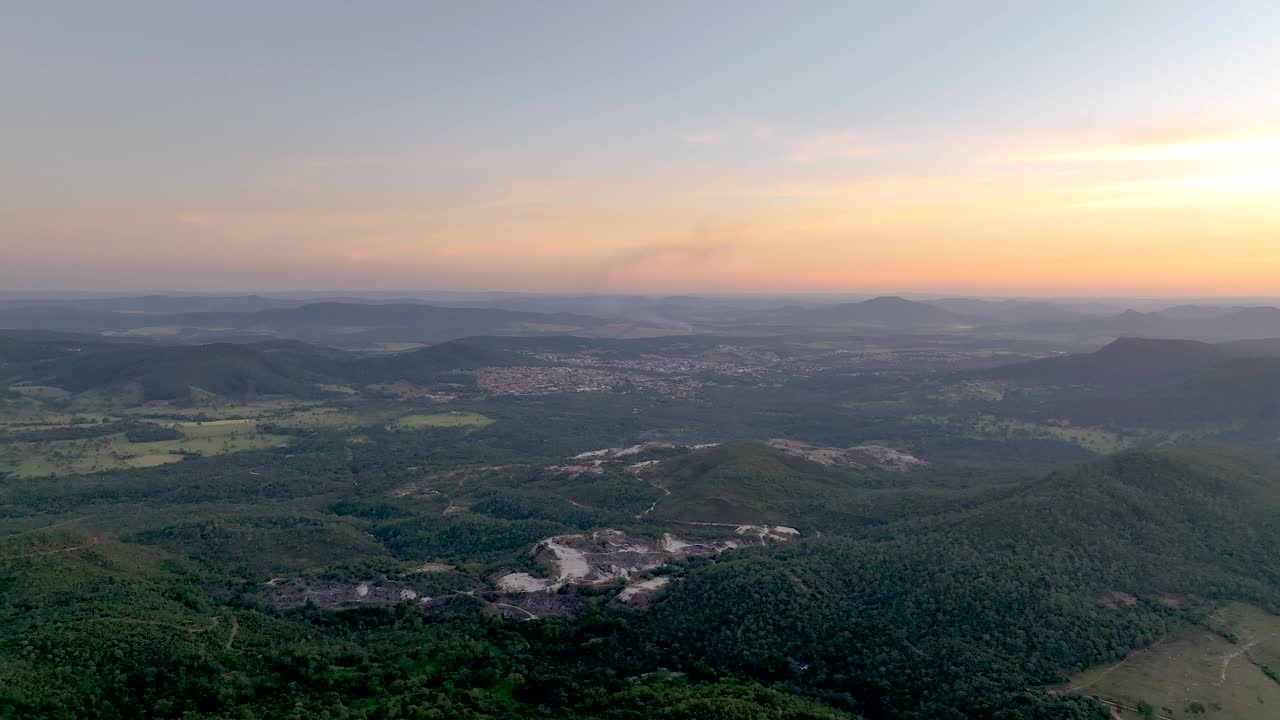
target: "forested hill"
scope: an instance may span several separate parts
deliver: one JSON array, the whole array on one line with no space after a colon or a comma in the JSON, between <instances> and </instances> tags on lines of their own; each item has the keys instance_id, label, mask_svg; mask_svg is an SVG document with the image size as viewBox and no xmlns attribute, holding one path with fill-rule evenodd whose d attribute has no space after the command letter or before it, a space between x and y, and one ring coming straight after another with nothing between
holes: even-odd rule
<instances>
[{"instance_id":1,"label":"forested hill","mask_svg":"<svg viewBox=\"0 0 1280 720\"><path fill-rule=\"evenodd\" d=\"M1249 350L1188 340L1159 340L1136 338L1121 338L1092 353L1045 358L996 368L979 373L985 377L1037 382L1046 384L1114 387L1150 384L1179 379L1232 358L1247 354Z\"/></svg>"},{"instance_id":2,"label":"forested hill","mask_svg":"<svg viewBox=\"0 0 1280 720\"><path fill-rule=\"evenodd\" d=\"M18 306L0 306L0 328L48 330L133 337L156 337L184 342L284 338L319 343L373 345L384 342L438 342L482 334L536 335L578 333L607 336L638 328L657 333L670 332L638 323L622 323L619 329L612 320L567 313L541 313L480 307L456 307L411 303L318 302L294 307L271 307L264 309L166 313L139 313L100 308L41 304Z\"/></svg>"},{"instance_id":3,"label":"forested hill","mask_svg":"<svg viewBox=\"0 0 1280 720\"><path fill-rule=\"evenodd\" d=\"M977 717L1072 717L1069 710L1029 699L1025 687L1059 682L1080 667L1112 661L1160 639L1180 610L1211 599L1242 599L1280 608L1280 466L1266 457L1201 447L1175 450L1131 452L1064 469L1008 497L976 508L877 528L861 537L828 536L737 556L689 576L657 611L663 628L686 653L710 659L716 667L797 684L818 693L850 693L866 717L902 718Z\"/></svg>"},{"instance_id":4,"label":"forested hill","mask_svg":"<svg viewBox=\"0 0 1280 720\"><path fill-rule=\"evenodd\" d=\"M202 346L160 346L118 343L113 345L83 346L54 348L25 362L13 363L3 371L15 379L31 384L47 385L73 393L95 390L118 392L130 384L139 388L141 401L183 399L189 398L193 390L231 396L283 394L307 397L317 395L317 383L325 382L337 375L340 367L333 352L297 343L267 343L252 345L221 343Z\"/></svg>"},{"instance_id":5,"label":"forested hill","mask_svg":"<svg viewBox=\"0 0 1280 720\"><path fill-rule=\"evenodd\" d=\"M793 718L1064 720L1108 717L1088 699L1051 695L1039 689L1089 665L1113 662L1156 641L1206 603L1234 598L1276 609L1280 584L1280 464L1266 456L1204 446L1128 452L1062 470L964 506L957 504L862 525L847 525L687 564L650 611L630 614L606 605L571 618L513 621L486 619L465 595L425 613L412 603L326 612L314 608L283 611L255 603L261 582L220 576L208 544L248 557L231 539L312 544L307 556L339 559L347 546L382 560L336 567L313 579L338 578L390 562L351 521L323 514L323 506L432 528L440 513L413 520L414 503L380 494L361 499L362 486L321 473L334 449L318 442L289 452L320 453L296 478L281 465L269 487L246 473L212 474L175 496L165 473L104 475L92 480L97 491L72 517L108 512L102 497L126 491L131 501L191 502L272 494L273 502L317 492L325 499L302 519L253 518L249 536L232 517L107 539L67 526L45 536L21 535L0 545L0 586L11 601L2 619L19 644L2 647L7 696L20 718L177 717L224 720L241 717L406 717L618 719ZM690 473L671 488L735 467L732 455L779 472L783 490L793 476L816 488L857 487L857 475L825 470L758 445L730 444L683 460ZM70 503L79 490L16 484L1 496L10 508ZM856 504L899 503L895 495L853 494ZM203 560L171 554L190 541ZM433 592L453 592L443 576Z\"/></svg>"},{"instance_id":6,"label":"forested hill","mask_svg":"<svg viewBox=\"0 0 1280 720\"><path fill-rule=\"evenodd\" d=\"M1194 434L1231 431L1235 439L1259 441L1280 435L1280 362L1274 342L1247 342L1216 345L1184 340L1122 339L1092 353L1046 358L976 372L975 377L1013 382L1033 388L1038 394L1036 415L1048 418L1066 418L1077 424L1114 427L1170 429Z\"/></svg>"},{"instance_id":7,"label":"forested hill","mask_svg":"<svg viewBox=\"0 0 1280 720\"><path fill-rule=\"evenodd\" d=\"M453 375L459 371L472 370L483 367L495 367L536 363L534 359L508 351L486 347L479 342L459 341L450 341L418 350L393 355L359 358L345 364L340 371L343 379L361 383L406 381L414 383L428 384Z\"/></svg>"},{"instance_id":8,"label":"forested hill","mask_svg":"<svg viewBox=\"0 0 1280 720\"><path fill-rule=\"evenodd\" d=\"M295 341L273 341L243 344L217 343L202 345L157 345L135 342L109 342L85 336L67 335L44 339L22 339L0 336L0 380L29 385L50 386L75 394L98 390L128 397L130 388L137 388L139 401L190 399L193 392L238 398L259 395L285 395L306 398L322 395L322 385L347 383L370 384L403 381L425 384L456 377L456 372L484 367L537 363L531 358L462 341L453 341L398 354L363 356Z\"/></svg>"}]
</instances>

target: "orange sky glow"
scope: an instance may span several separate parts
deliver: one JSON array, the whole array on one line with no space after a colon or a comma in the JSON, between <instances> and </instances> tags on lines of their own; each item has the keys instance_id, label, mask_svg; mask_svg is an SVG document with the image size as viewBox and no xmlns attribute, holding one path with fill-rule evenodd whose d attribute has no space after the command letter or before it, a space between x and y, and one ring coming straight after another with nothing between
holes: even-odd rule
<instances>
[{"instance_id":1,"label":"orange sky glow","mask_svg":"<svg viewBox=\"0 0 1280 720\"><path fill-rule=\"evenodd\" d=\"M1228 24L1214 7L1122 9L1140 32L1096 33L1115 8L1009 8L956 35L967 14L944 4L921 16L832 4L823 23L796 28L770 8L735 8L729 25L738 39L708 35L654 7L638 11L628 24L578 7L571 16L601 33L599 42L541 16L482 18L419 7L371 22L381 30L368 38L348 36L353 18L318 14L304 19L265 11L251 30L232 11L209 7L161 38L130 33L128 19L103 10L99 25L123 24L116 33L65 24L33 7L0 42L0 74L14 97L0 151L0 290L47 289L268 290L272 289L523 290L558 292L921 292L995 295L1280 296L1280 57L1266 18ZM449 23L501 32L506 43L477 58ZM756 42L760 52L744 58L732 42ZM220 51L228 34L240 42L234 58ZM34 71L22 60L35 52L49 60ZM661 37L669 55L644 54ZM1209 19L1218 24L1212 38L1196 29ZM286 28L296 47L277 43Z\"/></svg>"}]
</instances>

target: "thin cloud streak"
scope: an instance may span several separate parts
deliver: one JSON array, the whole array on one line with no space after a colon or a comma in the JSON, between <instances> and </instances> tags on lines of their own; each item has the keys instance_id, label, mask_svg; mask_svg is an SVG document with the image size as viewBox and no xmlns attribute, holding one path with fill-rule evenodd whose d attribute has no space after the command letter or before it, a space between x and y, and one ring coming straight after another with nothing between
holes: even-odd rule
<instances>
[{"instance_id":1,"label":"thin cloud streak","mask_svg":"<svg viewBox=\"0 0 1280 720\"><path fill-rule=\"evenodd\" d=\"M1191 135L1187 134L1153 134L1125 140L1082 144L1027 150L1004 151L997 157L1004 161L1039 163L1106 163L1160 161L1256 161L1280 159L1280 131L1252 133Z\"/></svg>"},{"instance_id":2,"label":"thin cloud streak","mask_svg":"<svg viewBox=\"0 0 1280 720\"><path fill-rule=\"evenodd\" d=\"M687 144L692 145L716 145L724 142L725 138L723 133L712 131L706 132L697 132L681 135L681 140Z\"/></svg>"},{"instance_id":3,"label":"thin cloud streak","mask_svg":"<svg viewBox=\"0 0 1280 720\"><path fill-rule=\"evenodd\" d=\"M865 141L860 133L850 131L823 133L791 141L789 145L788 159L794 162L806 163L862 158L883 152L885 148Z\"/></svg>"},{"instance_id":4,"label":"thin cloud streak","mask_svg":"<svg viewBox=\"0 0 1280 720\"><path fill-rule=\"evenodd\" d=\"M716 127L683 133L680 138L686 145L718 145L734 142L758 142L772 139L777 135L777 131L772 125L753 118L745 118L721 124Z\"/></svg>"}]
</instances>

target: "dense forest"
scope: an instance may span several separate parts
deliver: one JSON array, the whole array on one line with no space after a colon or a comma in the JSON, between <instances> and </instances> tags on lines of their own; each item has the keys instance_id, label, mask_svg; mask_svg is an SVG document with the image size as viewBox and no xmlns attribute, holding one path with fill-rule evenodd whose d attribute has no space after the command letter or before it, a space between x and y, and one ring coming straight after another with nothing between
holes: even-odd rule
<instances>
[{"instance_id":1,"label":"dense forest","mask_svg":"<svg viewBox=\"0 0 1280 720\"><path fill-rule=\"evenodd\" d=\"M1229 601L1280 612L1280 476L1263 392L1250 405L1224 399L1206 433L1184 433L1185 412L1164 425L1050 423L1082 398L1193 394L1237 368L1249 374L1269 363L1214 346L1124 343L1093 355L957 370L950 348L910 371L821 346L760 341L740 346L705 338L624 342L565 338L487 338L371 357L288 342L180 348L86 344L56 336L15 342L5 350L9 371L68 386L10 385L0 437L10 463L0 491L0 718L240 720L246 718L859 718L877 720L1108 718L1107 706L1063 686L1085 668L1109 665L1195 626ZM503 393L481 387L481 372L594 383L610 373L630 373L624 383ZM1149 352L1186 352L1138 388L1128 379Z\"/></svg>"},{"instance_id":2,"label":"dense forest","mask_svg":"<svg viewBox=\"0 0 1280 720\"><path fill-rule=\"evenodd\" d=\"M304 465L270 489L241 487L215 472L199 483L198 460L181 488L137 472L104 476L75 494L6 494L6 507L85 512L141 501L162 512L198 503L323 497L331 501L308 522L298 514L214 519L194 525L174 516L165 528L104 540L70 529L7 539L0 592L5 599L4 702L11 718L478 717L704 717L1025 718L1106 717L1088 701L1039 691L1083 666L1110 661L1158 640L1186 610L1161 604L1161 597L1237 598L1275 607L1280 539L1272 522L1280 468L1264 457L1208 448L1124 454L1068 469L963 507L845 526L836 533L689 562L665 597L639 615L593 602L578 616L531 621L496 619L478 611L483 601L465 593L426 609L413 602L347 609L276 609L258 601L254 554L289 556L290 542L340 575L381 570L394 579L395 557L491 558L600 520L552 512L513 520L503 505L475 506L471 524L422 524L402 502L371 503L339 475L330 489ZM341 561L360 554L361 539L341 540L344 520L369 528L391 552L348 567ZM1099 600L1119 591L1137 600L1120 608Z\"/></svg>"}]
</instances>

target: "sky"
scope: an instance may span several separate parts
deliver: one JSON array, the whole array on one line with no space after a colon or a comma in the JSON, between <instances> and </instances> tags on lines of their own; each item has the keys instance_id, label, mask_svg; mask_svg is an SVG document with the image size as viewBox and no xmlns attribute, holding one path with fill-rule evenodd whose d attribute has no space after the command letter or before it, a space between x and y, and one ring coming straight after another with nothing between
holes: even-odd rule
<instances>
[{"instance_id":1,"label":"sky","mask_svg":"<svg viewBox=\"0 0 1280 720\"><path fill-rule=\"evenodd\" d=\"M762 2L417 2L51 1L6 4L0 30L0 290L509 290L561 292L914 292L1006 296L1280 296L1280 3L1254 1Z\"/></svg>"}]
</instances>

